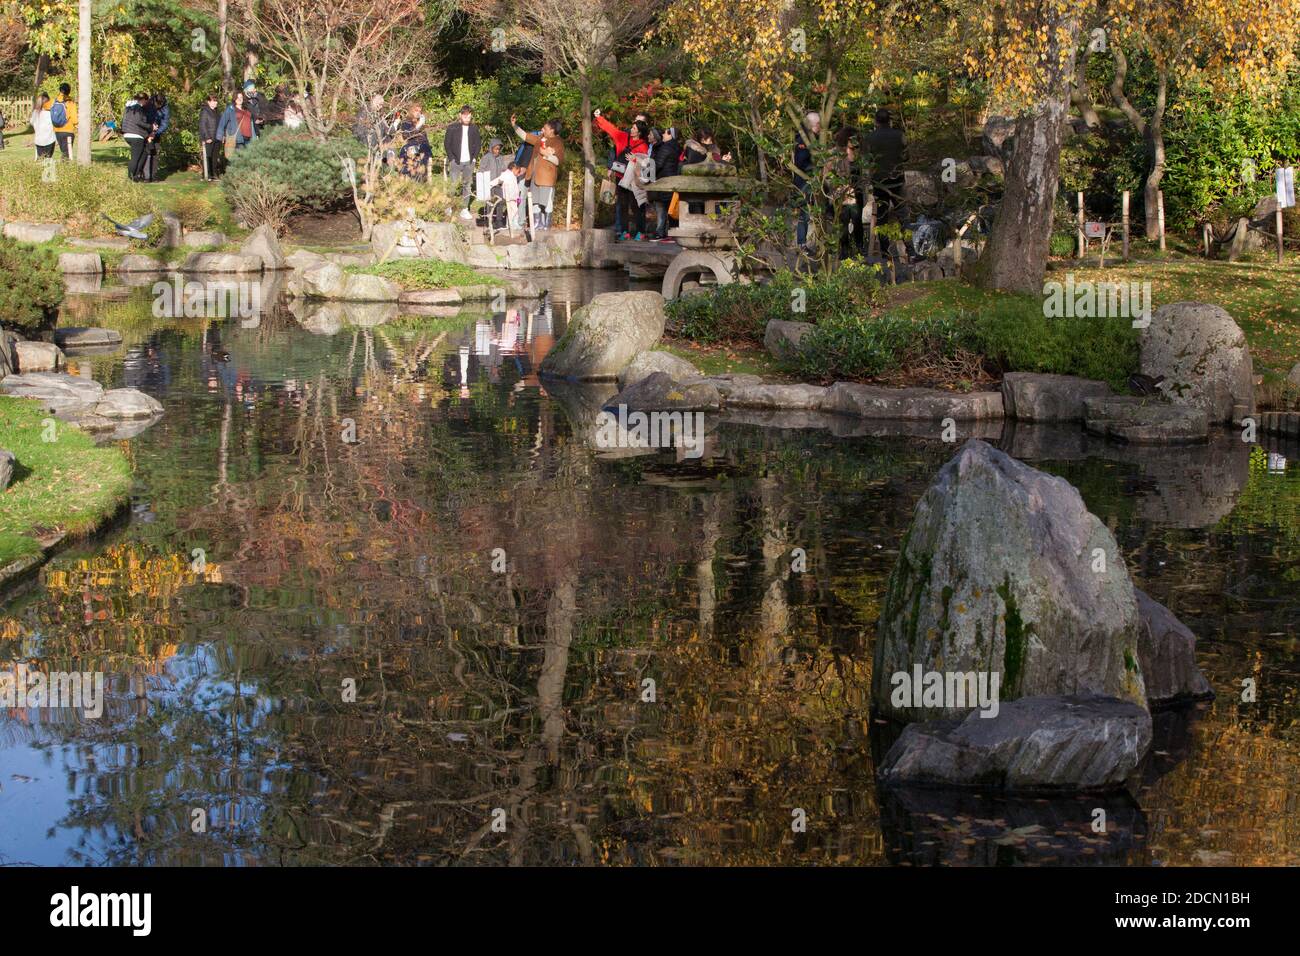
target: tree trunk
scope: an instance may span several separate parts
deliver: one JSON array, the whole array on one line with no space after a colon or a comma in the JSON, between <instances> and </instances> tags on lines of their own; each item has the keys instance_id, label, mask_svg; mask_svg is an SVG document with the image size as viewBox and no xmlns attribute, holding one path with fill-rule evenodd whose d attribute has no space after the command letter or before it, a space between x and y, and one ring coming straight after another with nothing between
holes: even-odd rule
<instances>
[{"instance_id":1,"label":"tree trunk","mask_svg":"<svg viewBox=\"0 0 1300 956\"><path fill-rule=\"evenodd\" d=\"M989 242L977 269L981 285L987 288L1041 294L1053 223L1054 203L1058 187L1060 153L1069 106L1065 95L1040 102L1032 111L1018 118L1013 150L1006 172L1006 187Z\"/></svg>"},{"instance_id":2,"label":"tree trunk","mask_svg":"<svg viewBox=\"0 0 1300 956\"><path fill-rule=\"evenodd\" d=\"M1158 73L1158 86L1151 119L1147 124L1144 138L1149 161L1149 169L1144 188L1145 234L1148 241L1157 241L1159 237L1158 197L1166 163L1165 146L1163 138L1163 119L1167 98L1168 73L1161 69Z\"/></svg>"},{"instance_id":3,"label":"tree trunk","mask_svg":"<svg viewBox=\"0 0 1300 956\"><path fill-rule=\"evenodd\" d=\"M49 58L47 54L40 54L37 59L35 72L34 87L34 93L39 94L47 73L49 65Z\"/></svg>"},{"instance_id":4,"label":"tree trunk","mask_svg":"<svg viewBox=\"0 0 1300 956\"><path fill-rule=\"evenodd\" d=\"M1071 100L1088 128L1092 130L1099 129L1101 125L1101 120L1093 104L1087 77L1088 53L1086 50L1078 59L1075 79L1071 95Z\"/></svg>"},{"instance_id":5,"label":"tree trunk","mask_svg":"<svg viewBox=\"0 0 1300 956\"><path fill-rule=\"evenodd\" d=\"M582 149L584 170L582 228L589 231L594 228L596 205L595 176L594 175L595 161L592 124L592 110L590 90L590 81L584 80L582 84Z\"/></svg>"},{"instance_id":6,"label":"tree trunk","mask_svg":"<svg viewBox=\"0 0 1300 956\"><path fill-rule=\"evenodd\" d=\"M222 75L222 85L223 91L228 98L234 93L232 58L228 25L228 0L218 0L217 9L217 15L219 27L219 51Z\"/></svg>"},{"instance_id":7,"label":"tree trunk","mask_svg":"<svg viewBox=\"0 0 1300 956\"><path fill-rule=\"evenodd\" d=\"M78 84L77 99L80 106L76 131L76 162L80 165L89 166L91 162L91 123L94 112L93 108L91 62L92 22L91 0L78 0L78 12L79 16L77 64L78 72Z\"/></svg>"}]
</instances>

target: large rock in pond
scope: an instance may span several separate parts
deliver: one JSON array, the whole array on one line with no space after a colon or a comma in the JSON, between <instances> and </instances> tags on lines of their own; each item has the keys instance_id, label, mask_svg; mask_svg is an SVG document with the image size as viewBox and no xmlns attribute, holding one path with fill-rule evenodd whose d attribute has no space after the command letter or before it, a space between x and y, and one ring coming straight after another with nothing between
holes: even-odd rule
<instances>
[{"instance_id":1,"label":"large rock in pond","mask_svg":"<svg viewBox=\"0 0 1300 956\"><path fill-rule=\"evenodd\" d=\"M64 366L64 354L58 346L52 343L33 341L19 341L14 344L14 352L17 363L17 369L20 373L37 372L54 372Z\"/></svg>"},{"instance_id":2,"label":"large rock in pond","mask_svg":"<svg viewBox=\"0 0 1300 956\"><path fill-rule=\"evenodd\" d=\"M1084 398L1084 421L1088 431L1112 439L1132 444L1156 445L1167 444L1187 444L1203 442L1208 438L1209 421L1206 412L1199 408L1172 404L1155 397L1139 396L1103 396Z\"/></svg>"},{"instance_id":3,"label":"large rock in pond","mask_svg":"<svg viewBox=\"0 0 1300 956\"><path fill-rule=\"evenodd\" d=\"M1084 398L1110 396L1112 391L1107 383L1066 375L1012 372L1004 376L1002 386L1003 405L1006 417L1021 421L1050 422L1082 421L1085 417Z\"/></svg>"},{"instance_id":4,"label":"large rock in pond","mask_svg":"<svg viewBox=\"0 0 1300 956\"><path fill-rule=\"evenodd\" d=\"M54 329L52 334L56 345L65 350L73 350L81 348L100 348L120 345L122 341L122 334L114 329L95 327L63 327Z\"/></svg>"},{"instance_id":5,"label":"large rock in pond","mask_svg":"<svg viewBox=\"0 0 1300 956\"><path fill-rule=\"evenodd\" d=\"M1254 385L1252 361L1244 333L1228 313L1217 305L1193 302L1179 302L1163 306L1154 313L1148 326L1142 330L1140 341L1140 364L1142 373L1159 380L1158 387L1172 403L1203 410L1211 423L1231 422L1254 412Z\"/></svg>"},{"instance_id":6,"label":"large rock in pond","mask_svg":"<svg viewBox=\"0 0 1300 956\"><path fill-rule=\"evenodd\" d=\"M154 398L135 388L119 388L106 391L95 407L94 414L105 418L116 419L134 419L151 418L162 414L163 406Z\"/></svg>"},{"instance_id":7,"label":"large rock in pond","mask_svg":"<svg viewBox=\"0 0 1300 956\"><path fill-rule=\"evenodd\" d=\"M346 276L343 270L339 265L329 262L325 262L304 270L298 280L297 288L303 296L310 298L337 299L345 286Z\"/></svg>"},{"instance_id":8,"label":"large rock in pond","mask_svg":"<svg viewBox=\"0 0 1300 956\"><path fill-rule=\"evenodd\" d=\"M342 288L335 297L343 301L356 302L398 302L402 293L401 287L391 280L375 275L347 273Z\"/></svg>"},{"instance_id":9,"label":"large rock in pond","mask_svg":"<svg viewBox=\"0 0 1300 956\"><path fill-rule=\"evenodd\" d=\"M813 323L780 320L774 319L769 321L765 329L764 344L768 352L780 362L793 362L800 356L802 339L814 328Z\"/></svg>"},{"instance_id":10,"label":"large rock in pond","mask_svg":"<svg viewBox=\"0 0 1300 956\"><path fill-rule=\"evenodd\" d=\"M825 391L821 406L821 411L874 419L911 420L933 421L937 428L945 417L960 421L1001 419L1004 413L1001 392L980 392L960 393L928 388L890 388L837 381Z\"/></svg>"},{"instance_id":11,"label":"large rock in pond","mask_svg":"<svg viewBox=\"0 0 1300 956\"><path fill-rule=\"evenodd\" d=\"M545 375L590 381L614 379L640 353L654 346L663 334L665 321L663 296L656 292L636 291L631 292L605 293L595 296L590 303L575 312L562 338L543 360L540 370Z\"/></svg>"},{"instance_id":12,"label":"large rock in pond","mask_svg":"<svg viewBox=\"0 0 1300 956\"><path fill-rule=\"evenodd\" d=\"M102 399L105 393L101 384L89 379L62 373L44 372L36 372L8 376L0 382L0 392L15 397L37 400L48 410L55 413L90 413Z\"/></svg>"},{"instance_id":13,"label":"large rock in pond","mask_svg":"<svg viewBox=\"0 0 1300 956\"><path fill-rule=\"evenodd\" d=\"M98 252L60 253L58 260L58 266L63 275L95 275L100 274L104 271L101 257Z\"/></svg>"},{"instance_id":14,"label":"large rock in pond","mask_svg":"<svg viewBox=\"0 0 1300 956\"><path fill-rule=\"evenodd\" d=\"M669 352L656 350L647 350L638 354L632 361L618 376L618 382L621 388L626 388L656 372L664 372L674 380L682 382L701 377L701 373L692 363Z\"/></svg>"},{"instance_id":15,"label":"large rock in pond","mask_svg":"<svg viewBox=\"0 0 1300 956\"><path fill-rule=\"evenodd\" d=\"M1134 591L1114 537L1067 482L1034 469L973 438L945 465L918 504L888 585L878 628L873 675L873 704L882 716L904 721L963 716L971 707L957 700L916 702L915 698L894 700L898 674L985 674L1002 701L1035 696L1093 694L1146 704L1138 653L1139 616Z\"/></svg>"},{"instance_id":16,"label":"large rock in pond","mask_svg":"<svg viewBox=\"0 0 1300 956\"><path fill-rule=\"evenodd\" d=\"M155 273L165 271L167 267L166 264L150 256L139 254L130 254L123 257L116 270L120 273Z\"/></svg>"},{"instance_id":17,"label":"large rock in pond","mask_svg":"<svg viewBox=\"0 0 1300 956\"><path fill-rule=\"evenodd\" d=\"M287 268L286 259L275 230L266 224L253 230L240 249L241 255L259 259L265 271L274 271Z\"/></svg>"},{"instance_id":18,"label":"large rock in pond","mask_svg":"<svg viewBox=\"0 0 1300 956\"><path fill-rule=\"evenodd\" d=\"M1002 705L996 717L986 718L975 712L962 719L909 725L883 758L878 774L883 785L962 787L1005 791L1104 790L1123 788L1149 748L1153 729L1149 711L1130 701L1092 695L1027 697Z\"/></svg>"},{"instance_id":19,"label":"large rock in pond","mask_svg":"<svg viewBox=\"0 0 1300 956\"><path fill-rule=\"evenodd\" d=\"M1214 692L1196 662L1195 653L1196 637L1171 611L1139 589L1135 590L1140 619L1139 642L1139 659L1150 707L1165 706L1212 698Z\"/></svg>"},{"instance_id":20,"label":"large rock in pond","mask_svg":"<svg viewBox=\"0 0 1300 956\"><path fill-rule=\"evenodd\" d=\"M684 383L677 382L665 372L655 372L629 385L608 401L606 410L615 410L620 406L625 406L628 411L717 411L721 403L717 388L712 382L700 378Z\"/></svg>"}]
</instances>

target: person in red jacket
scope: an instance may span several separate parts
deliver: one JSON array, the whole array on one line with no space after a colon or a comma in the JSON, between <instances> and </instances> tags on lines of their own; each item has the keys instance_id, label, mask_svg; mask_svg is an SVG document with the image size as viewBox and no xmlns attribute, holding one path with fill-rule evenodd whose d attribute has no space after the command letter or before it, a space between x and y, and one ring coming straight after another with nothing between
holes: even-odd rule
<instances>
[{"instance_id":1,"label":"person in red jacket","mask_svg":"<svg viewBox=\"0 0 1300 956\"><path fill-rule=\"evenodd\" d=\"M631 156L649 153L648 126L643 120L637 120L626 130L621 130L603 116L597 108L593 113L596 124L612 139L617 157L611 169L618 181L622 179ZM629 231L615 235L615 241L633 239L641 242L645 228L645 207L638 203L632 191L619 184L615 190L621 220ZM632 234L634 216L635 220L635 235Z\"/></svg>"}]
</instances>

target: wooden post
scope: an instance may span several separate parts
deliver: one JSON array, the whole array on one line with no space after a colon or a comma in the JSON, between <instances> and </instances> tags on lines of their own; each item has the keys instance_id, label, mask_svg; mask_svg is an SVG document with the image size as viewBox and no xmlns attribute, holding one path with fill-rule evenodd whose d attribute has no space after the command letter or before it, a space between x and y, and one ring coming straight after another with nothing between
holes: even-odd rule
<instances>
[{"instance_id":1,"label":"wooden post","mask_svg":"<svg viewBox=\"0 0 1300 956\"><path fill-rule=\"evenodd\" d=\"M1078 247L1077 258L1081 259L1085 256L1086 246L1084 199L1083 191L1077 192L1077 237Z\"/></svg>"},{"instance_id":2,"label":"wooden post","mask_svg":"<svg viewBox=\"0 0 1300 956\"><path fill-rule=\"evenodd\" d=\"M1128 262L1130 254L1129 252L1130 230L1130 191L1124 190L1122 197L1122 256L1124 261Z\"/></svg>"},{"instance_id":3,"label":"wooden post","mask_svg":"<svg viewBox=\"0 0 1300 956\"><path fill-rule=\"evenodd\" d=\"M1157 212L1158 222L1159 248L1162 252L1166 250L1165 215L1163 195L1163 191L1159 190L1157 196Z\"/></svg>"},{"instance_id":4,"label":"wooden post","mask_svg":"<svg viewBox=\"0 0 1300 956\"><path fill-rule=\"evenodd\" d=\"M525 233L530 242L534 238L533 221L533 206L531 198L531 191L526 191L526 226Z\"/></svg>"},{"instance_id":5,"label":"wooden post","mask_svg":"<svg viewBox=\"0 0 1300 956\"><path fill-rule=\"evenodd\" d=\"M572 211L573 201L573 171L570 170L568 176L568 187L566 217L566 229L572 229L573 225Z\"/></svg>"},{"instance_id":6,"label":"wooden post","mask_svg":"<svg viewBox=\"0 0 1300 956\"><path fill-rule=\"evenodd\" d=\"M877 233L876 204L873 195L867 199L868 223L868 254L872 256L880 256L879 239Z\"/></svg>"},{"instance_id":7,"label":"wooden post","mask_svg":"<svg viewBox=\"0 0 1300 956\"><path fill-rule=\"evenodd\" d=\"M1283 209L1279 201L1278 207L1275 212L1275 226L1277 250L1277 258L1279 266L1284 264L1284 228Z\"/></svg>"}]
</instances>

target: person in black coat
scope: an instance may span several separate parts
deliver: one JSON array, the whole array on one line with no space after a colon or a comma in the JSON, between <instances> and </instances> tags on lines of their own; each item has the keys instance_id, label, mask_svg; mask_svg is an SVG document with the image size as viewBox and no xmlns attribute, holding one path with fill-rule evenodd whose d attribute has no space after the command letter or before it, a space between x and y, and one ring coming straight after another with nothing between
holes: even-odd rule
<instances>
[{"instance_id":1,"label":"person in black coat","mask_svg":"<svg viewBox=\"0 0 1300 956\"><path fill-rule=\"evenodd\" d=\"M678 130L674 127L669 127L660 133L660 140L653 148L651 153L655 166L655 177L657 182L679 174L680 168L681 147L677 137ZM667 233L669 220L668 211L671 197L655 195L654 202L657 218L654 240L659 241L668 241Z\"/></svg>"},{"instance_id":2,"label":"person in black coat","mask_svg":"<svg viewBox=\"0 0 1300 956\"><path fill-rule=\"evenodd\" d=\"M204 172L207 179L215 179L219 174L218 157L224 159L223 145L217 137L217 131L220 120L219 102L216 92L210 92L200 109L198 123L198 134L204 159Z\"/></svg>"},{"instance_id":3,"label":"person in black coat","mask_svg":"<svg viewBox=\"0 0 1300 956\"><path fill-rule=\"evenodd\" d=\"M469 209L473 199L473 184L477 161L482 149L482 142L479 127L473 121L471 106L465 105L461 109L457 120L446 127L444 138L444 148L447 158L449 177L453 188L458 181L462 183L462 193L467 207L460 213L462 218L473 219Z\"/></svg>"}]
</instances>

